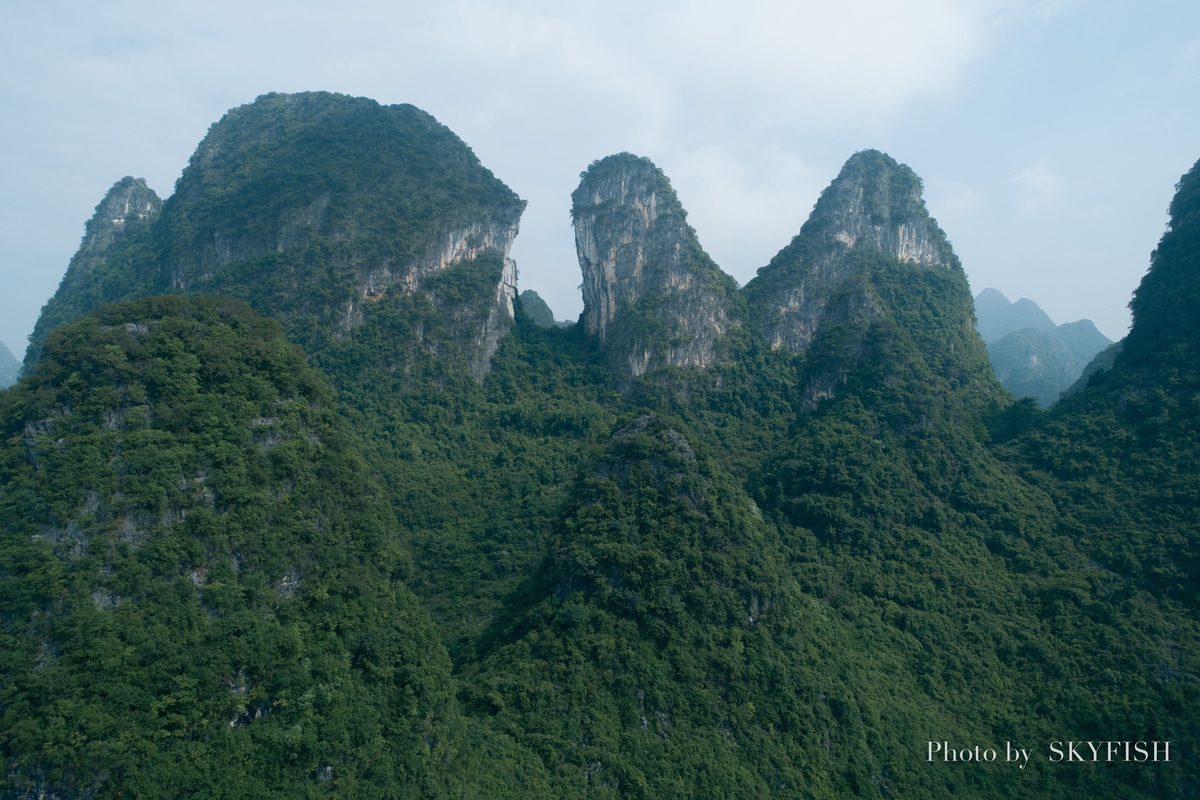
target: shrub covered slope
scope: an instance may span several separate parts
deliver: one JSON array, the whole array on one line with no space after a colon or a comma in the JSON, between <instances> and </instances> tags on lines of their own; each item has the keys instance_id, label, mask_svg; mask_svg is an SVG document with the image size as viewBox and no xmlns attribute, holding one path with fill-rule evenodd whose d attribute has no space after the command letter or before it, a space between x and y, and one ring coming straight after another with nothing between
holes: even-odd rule
<instances>
[{"instance_id":1,"label":"shrub covered slope","mask_svg":"<svg viewBox=\"0 0 1200 800\"><path fill-rule=\"evenodd\" d=\"M946 237L925 212L916 175L879 152L857 154L820 202L811 222L729 305L743 321L712 339L712 361L628 372L585 327L545 327L517 314L481 372L478 340L504 284L506 251L475 243L423 272L405 271L460 221L519 214L519 202L460 149L412 149L425 130L376 129L327 115L319 136L298 117L307 103L274 97L234 116L258 150L203 148L160 215L109 249L150 275L129 293L179 292L100 308L44 336L34 370L0 397L0 638L0 735L10 796L81 796L748 797L1194 797L1200 789L1200 635L1197 630L1197 304L1196 168L1180 183L1170 226L1134 299L1135 326L1112 366L1048 413L1015 399L997 384L977 333L967 281ZM375 207L340 190L283 249L215 248L210 234L277 213L260 192L239 200L235 187L274 186L287 201L282 226L362 168L374 135L392 163L431 205ZM1053 760L1055 742L1170 742L1170 761L1071 761ZM998 752L994 763L947 761L930 746ZM95 304L65 284L51 306L77 314ZM388 271L417 278L383 284L372 252L391 252ZM679 349L642 330L638 347ZM342 251L338 231L352 231L362 249Z\"/></svg>"}]
</instances>

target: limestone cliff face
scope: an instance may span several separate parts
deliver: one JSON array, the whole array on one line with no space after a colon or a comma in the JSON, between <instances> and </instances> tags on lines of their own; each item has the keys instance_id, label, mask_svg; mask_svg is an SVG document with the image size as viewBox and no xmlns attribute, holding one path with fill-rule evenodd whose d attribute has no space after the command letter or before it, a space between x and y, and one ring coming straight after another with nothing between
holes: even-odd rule
<instances>
[{"instance_id":1,"label":"limestone cliff face","mask_svg":"<svg viewBox=\"0 0 1200 800\"><path fill-rule=\"evenodd\" d=\"M471 374L481 381L490 369L490 361L515 320L514 302L517 292L517 265L510 255L511 247L518 232L519 210L517 216L504 220L482 219L460 228L443 232L420 259L395 266L385 263L365 272L356 272L355 290L346 303L339 329L346 333L362 321L366 308L390 291L412 294L425 293L448 318L469 355ZM493 289L484 297L476 297L463 304L461 296L448 297L429 284L428 279L459 265L477 260L497 261L501 266Z\"/></svg>"},{"instance_id":2,"label":"limestone cliff face","mask_svg":"<svg viewBox=\"0 0 1200 800\"><path fill-rule=\"evenodd\" d=\"M921 195L921 181L910 168L877 151L863 151L852 156L820 198L800 233L744 289L759 331L772 347L799 353L807 350L825 315L830 298L846 281L862 272L867 260L880 257L932 269L960 268L958 262L937 223L928 214Z\"/></svg>"},{"instance_id":3,"label":"limestone cliff face","mask_svg":"<svg viewBox=\"0 0 1200 800\"><path fill-rule=\"evenodd\" d=\"M172 239L181 245L165 257L165 278L176 291L215 291L256 281L258 272L285 270L307 278L289 292L295 296L317 288L332 307L301 310L326 320L334 335L343 335L361 322L373 303L389 293L426 293L447 315L458 345L467 353L473 375L483 377L500 340L512 325L517 271L509 253L525 203L484 168L466 145L431 116L411 105L382 106L370 100L323 93L271 94L229 112L201 142L163 215ZM431 288L429 277L481 258L503 265L490 289L469 298ZM289 312L273 307L271 298L243 292L260 311L283 317ZM311 269L317 261L334 269Z\"/></svg>"},{"instance_id":4,"label":"limestone cliff face","mask_svg":"<svg viewBox=\"0 0 1200 800\"><path fill-rule=\"evenodd\" d=\"M151 226L160 216L163 203L143 179L126 176L115 183L98 204L92 218L85 224L85 233L79 249L73 257L55 295L43 308L30 340L25 359L27 370L38 360L46 335L57 326L74 320L78 315L107 301L121 299L144 285L153 271L146 269L130 271L127 264L135 258L138 244L147 237Z\"/></svg>"},{"instance_id":5,"label":"limestone cliff face","mask_svg":"<svg viewBox=\"0 0 1200 800\"><path fill-rule=\"evenodd\" d=\"M583 279L583 324L588 335L602 342L616 367L635 376L665 366L706 367L716 359L716 340L738 322L729 307L737 286L703 251L666 176L649 160L623 152L591 164L572 196L576 247Z\"/></svg>"},{"instance_id":6,"label":"limestone cliff face","mask_svg":"<svg viewBox=\"0 0 1200 800\"><path fill-rule=\"evenodd\" d=\"M86 225L85 236L70 268L81 271L90 270L99 262L126 228L148 222L156 218L161 211L162 201L143 179L126 176L116 183L107 193Z\"/></svg>"},{"instance_id":7,"label":"limestone cliff face","mask_svg":"<svg viewBox=\"0 0 1200 800\"><path fill-rule=\"evenodd\" d=\"M973 303L966 277L943 232L927 212L921 194L921 181L912 170L879 151L864 151L853 155L821 197L798 235L744 289L750 322L771 347L805 355L799 402L810 411L825 400L838 396L848 384L878 387L881 378L896 385L918 373L945 381L945 390L928 407L912 412L919 418L932 418L943 411L934 408L952 393L974 406L991 401L1000 392L974 325Z\"/></svg>"}]
</instances>

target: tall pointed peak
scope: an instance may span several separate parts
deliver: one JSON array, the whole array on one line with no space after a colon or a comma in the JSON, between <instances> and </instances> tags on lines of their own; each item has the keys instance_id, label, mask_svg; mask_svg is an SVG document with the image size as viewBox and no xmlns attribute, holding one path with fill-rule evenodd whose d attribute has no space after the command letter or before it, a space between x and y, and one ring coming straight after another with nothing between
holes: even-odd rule
<instances>
[{"instance_id":1,"label":"tall pointed peak","mask_svg":"<svg viewBox=\"0 0 1200 800\"><path fill-rule=\"evenodd\" d=\"M575 227L577 253L583 278L584 326L588 335L604 344L617 368L637 376L648 370L668 366L707 367L715 358L715 340L733 324L727 304L737 286L704 252L666 175L647 158L624 152L596 161L581 176L581 182L572 195L572 217Z\"/></svg>"},{"instance_id":2,"label":"tall pointed peak","mask_svg":"<svg viewBox=\"0 0 1200 800\"><path fill-rule=\"evenodd\" d=\"M80 256L85 256L85 263L79 263L78 268L88 269L95 264L87 256L100 256L109 249L117 235L129 226L151 221L159 215L163 202L144 179L126 176L112 186L98 205L92 218L86 223L85 234L79 252Z\"/></svg>"},{"instance_id":3,"label":"tall pointed peak","mask_svg":"<svg viewBox=\"0 0 1200 800\"><path fill-rule=\"evenodd\" d=\"M821 195L810 218L802 228L799 238L811 240L815 244L828 239L838 240L851 249L870 250L901 261L923 265L957 265L957 261L943 233L929 215L922 196L922 181L911 168L876 150L863 150L850 157L834 180Z\"/></svg>"},{"instance_id":4,"label":"tall pointed peak","mask_svg":"<svg viewBox=\"0 0 1200 800\"><path fill-rule=\"evenodd\" d=\"M79 249L72 258L55 294L44 306L30 338L25 357L25 370L29 371L39 358L47 334L55 327L72 321L80 314L95 308L104 302L124 297L141 287L155 271L152 265L131 256L148 237L152 225L160 216L164 204L144 179L126 176L118 181L105 193L88 222Z\"/></svg>"},{"instance_id":5,"label":"tall pointed peak","mask_svg":"<svg viewBox=\"0 0 1200 800\"><path fill-rule=\"evenodd\" d=\"M930 268L948 268L961 273L960 265L945 236L924 206L921 179L908 167L876 149L856 152L824 191L800 231L745 288L750 310L763 336L773 348L805 352L821 324L829 300L846 282L863 273L869 263L901 263Z\"/></svg>"}]
</instances>

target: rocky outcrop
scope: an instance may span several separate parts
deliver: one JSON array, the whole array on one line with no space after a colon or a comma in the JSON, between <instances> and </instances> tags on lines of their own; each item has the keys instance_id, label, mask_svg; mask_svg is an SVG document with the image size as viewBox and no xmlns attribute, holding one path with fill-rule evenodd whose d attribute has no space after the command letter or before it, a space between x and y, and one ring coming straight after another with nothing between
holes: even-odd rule
<instances>
[{"instance_id":1,"label":"rocky outcrop","mask_svg":"<svg viewBox=\"0 0 1200 800\"><path fill-rule=\"evenodd\" d=\"M395 267L385 264L356 277L354 293L347 301L345 313L339 326L343 332L348 332L362 320L366 308L390 291L406 294L425 293L454 324L460 344L467 351L472 375L481 381L490 368L490 361L515 320L514 301L517 291L517 268L509 253L518 231L519 208L515 217L500 220L482 219L462 228L444 232L421 258ZM499 262L498 279L490 282L489 292L481 297L446 296L428 283L429 279L454 267L479 260Z\"/></svg>"},{"instance_id":2,"label":"rocky outcrop","mask_svg":"<svg viewBox=\"0 0 1200 800\"><path fill-rule=\"evenodd\" d=\"M201 142L164 214L167 229L184 245L166 256L165 268L172 289L192 292L220 290L224 284L249 283L257 270L285 268L297 273L312 272L306 287L320 287L336 309L325 309L335 335L343 335L360 323L372 304L388 293L426 293L455 320L456 336L478 378L485 373L501 338L512 325L517 270L509 255L525 203L484 168L466 145L430 115L410 105L382 106L371 100L324 93L270 94L228 113ZM484 297L437 297L428 285L430 276L481 258L498 260L502 268ZM287 314L251 291L247 298L260 310L273 315Z\"/></svg>"},{"instance_id":3,"label":"rocky outcrop","mask_svg":"<svg viewBox=\"0 0 1200 800\"><path fill-rule=\"evenodd\" d=\"M704 252L667 178L649 159L623 153L595 161L581 177L581 183L572 195L576 248L583 279L583 324L587 335L601 341L616 368L635 376L664 366L706 367L716 360L716 341L738 322L729 307L737 286Z\"/></svg>"},{"instance_id":4,"label":"rocky outcrop","mask_svg":"<svg viewBox=\"0 0 1200 800\"><path fill-rule=\"evenodd\" d=\"M139 244L147 237L151 226L160 216L163 204L144 179L126 176L112 186L97 206L92 218L86 223L84 236L78 250L71 260L55 295L43 308L30 339L25 358L27 371L38 360L46 335L54 328L74 320L78 315L95 308L104 302L123 298L140 289L153 278L154 270L150 263L131 264L139 252Z\"/></svg>"},{"instance_id":5,"label":"rocky outcrop","mask_svg":"<svg viewBox=\"0 0 1200 800\"><path fill-rule=\"evenodd\" d=\"M485 374L500 340L512 325L517 272L509 253L525 203L480 163L465 143L428 114L410 105L382 106L370 99L317 92L267 95L231 111L209 129L177 183L175 194L162 205L142 183L125 178L101 204L71 270L85 273L123 239L133 219L152 221L153 233L139 250L125 254L104 287L83 293L68 279L52 301L56 313L44 314L46 331L106 302L164 292L231 295L284 322L291 338L317 353L329 340L343 337L360 324L384 295L425 295L445 316L444 331L455 340L430 343L429 351L444 352L449 344L464 355L477 378ZM473 271L470 293L432 289L430 278L482 259L499 267ZM493 279L485 288L473 280L485 271Z\"/></svg>"},{"instance_id":6,"label":"rocky outcrop","mask_svg":"<svg viewBox=\"0 0 1200 800\"><path fill-rule=\"evenodd\" d=\"M845 282L863 272L869 262L881 258L929 268L960 268L944 234L925 209L920 180L912 170L880 152L868 149L852 156L822 195L800 232L744 289L754 323L771 347L799 353L807 350L822 322L830 299Z\"/></svg>"},{"instance_id":7,"label":"rocky outcrop","mask_svg":"<svg viewBox=\"0 0 1200 800\"><path fill-rule=\"evenodd\" d=\"M849 386L898 386L907 381L918 387L932 377L945 381L943 394L933 393L911 410L916 418L931 419L944 412L951 392L976 409L1001 395L975 327L972 300L966 277L945 236L925 208L920 180L910 168L877 151L863 151L852 156L822 195L797 236L744 289L749 322L771 348L804 355L799 406L811 411Z\"/></svg>"},{"instance_id":8,"label":"rocky outcrop","mask_svg":"<svg viewBox=\"0 0 1200 800\"><path fill-rule=\"evenodd\" d=\"M126 176L116 183L106 194L97 207L93 216L86 225L84 238L70 268L81 272L90 271L102 260L118 238L128 227L151 221L158 216L162 208L162 202L155 192L147 185L145 179Z\"/></svg>"}]
</instances>

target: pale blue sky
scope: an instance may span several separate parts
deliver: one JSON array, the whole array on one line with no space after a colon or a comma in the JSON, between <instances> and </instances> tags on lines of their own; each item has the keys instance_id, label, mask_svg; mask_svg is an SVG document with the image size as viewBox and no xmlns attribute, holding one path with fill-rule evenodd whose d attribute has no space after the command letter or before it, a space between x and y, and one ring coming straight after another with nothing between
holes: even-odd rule
<instances>
[{"instance_id":1,"label":"pale blue sky","mask_svg":"<svg viewBox=\"0 0 1200 800\"><path fill-rule=\"evenodd\" d=\"M1129 298L1163 229L1174 183L1200 156L1200 4L1189 2L858 0L839 3L693 0L590 3L453 0L439 4L380 2L75 2L50 1L5 11L0 41L0 339L20 354L41 306L55 290L99 198L122 175L142 176L165 199L205 130L227 110L266 92L320 89L418 105L455 130L496 174L529 202L515 249L522 287L539 290L560 318L574 318L581 310L568 196L590 161L625 149L654 159L674 184L703 243L717 262L744 285L798 231L819 193L853 151L875 147L912 166L925 181L927 203L955 246L976 292L988 287L1037 301L1058 323L1089 317L1112 339L1124 335Z\"/></svg>"}]
</instances>

